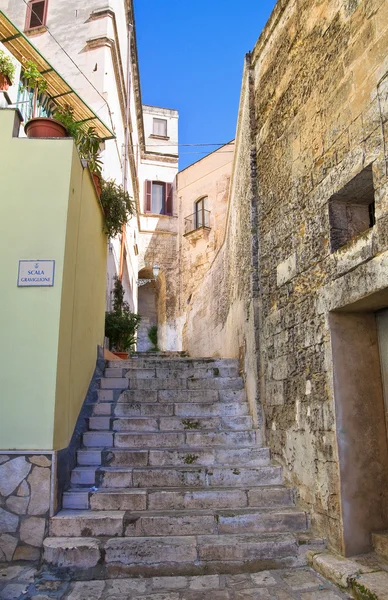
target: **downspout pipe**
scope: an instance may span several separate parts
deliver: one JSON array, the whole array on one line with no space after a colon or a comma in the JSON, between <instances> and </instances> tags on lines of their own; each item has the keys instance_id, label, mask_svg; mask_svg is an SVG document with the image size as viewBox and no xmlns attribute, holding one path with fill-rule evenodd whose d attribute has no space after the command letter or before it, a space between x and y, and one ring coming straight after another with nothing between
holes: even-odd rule
<instances>
[{"instance_id":1,"label":"downspout pipe","mask_svg":"<svg viewBox=\"0 0 388 600\"><path fill-rule=\"evenodd\" d=\"M128 22L127 29L127 79L126 102L125 125L124 159L123 163L123 184L124 192L128 192L129 152L130 126L130 119L131 115L130 108L131 84L131 36L133 29L133 25ZM120 255L119 278L122 279L124 267L124 252L126 237L126 225L124 225L122 229Z\"/></svg>"}]
</instances>

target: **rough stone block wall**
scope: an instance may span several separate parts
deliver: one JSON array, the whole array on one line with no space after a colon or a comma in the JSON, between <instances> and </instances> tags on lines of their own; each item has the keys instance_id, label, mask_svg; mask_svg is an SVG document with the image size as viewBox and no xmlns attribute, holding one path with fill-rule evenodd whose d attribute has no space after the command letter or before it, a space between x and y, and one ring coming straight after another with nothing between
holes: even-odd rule
<instances>
[{"instance_id":1,"label":"rough stone block wall","mask_svg":"<svg viewBox=\"0 0 388 600\"><path fill-rule=\"evenodd\" d=\"M388 228L387 134L388 130L388 2L384 0L292 0L279 2L253 53L252 64L254 73L259 227L259 265L262 326L260 332L261 363L264 374L262 401L266 422L267 440L274 457L285 466L285 476L299 488L300 499L309 509L316 529L328 536L331 545L343 551L341 497L333 387L333 367L328 312L379 289L380 283L368 261L387 250ZM364 169L372 166L376 224L335 252L330 245L329 203L331 199Z\"/></svg>"},{"instance_id":2,"label":"rough stone block wall","mask_svg":"<svg viewBox=\"0 0 388 600\"><path fill-rule=\"evenodd\" d=\"M33 455L14 455L0 454L0 561L36 560L40 558L44 538L48 532L48 521L50 508L52 456L39 454Z\"/></svg>"}]
</instances>

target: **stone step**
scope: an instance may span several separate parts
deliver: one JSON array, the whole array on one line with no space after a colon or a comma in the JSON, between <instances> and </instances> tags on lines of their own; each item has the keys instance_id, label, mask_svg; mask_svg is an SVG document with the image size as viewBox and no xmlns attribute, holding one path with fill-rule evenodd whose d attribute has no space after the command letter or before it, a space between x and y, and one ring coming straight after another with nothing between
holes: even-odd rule
<instances>
[{"instance_id":1,"label":"stone step","mask_svg":"<svg viewBox=\"0 0 388 600\"><path fill-rule=\"evenodd\" d=\"M204 390L172 389L155 390L135 389L121 391L117 390L98 390L101 392L107 391L111 392L110 399L106 398L105 395L99 396L99 401L117 401L119 403L142 403L179 404L183 403L208 404L224 403L243 404L247 404L247 399L245 390L212 390L208 389Z\"/></svg>"},{"instance_id":2,"label":"stone step","mask_svg":"<svg viewBox=\"0 0 388 600\"><path fill-rule=\"evenodd\" d=\"M175 378L167 377L165 378L155 378L141 379L131 378L129 387L129 379L127 379L127 385L122 384L122 389L128 387L132 390L187 390L242 390L244 387L244 380L240 377L189 378ZM101 380L101 387L107 389L120 388L119 382L124 382L123 378L107 378Z\"/></svg>"},{"instance_id":3,"label":"stone step","mask_svg":"<svg viewBox=\"0 0 388 600\"><path fill-rule=\"evenodd\" d=\"M299 545L296 536L288 533L265 534L211 535L154 537L121 537L105 539L88 537L49 537L44 540L44 549L43 562L47 565L66 569L74 574L94 570L94 575L100 578L130 575L196 574L205 573L225 573L297 566L305 563L299 555Z\"/></svg>"},{"instance_id":4,"label":"stone step","mask_svg":"<svg viewBox=\"0 0 388 600\"><path fill-rule=\"evenodd\" d=\"M195 489L187 490L178 488L165 490L153 489L99 489L93 490L71 489L63 494L63 508L73 509L110 510L129 511L158 510L190 510L213 509L217 510L224 509L281 507L294 505L294 490L281 486L264 486L252 488L229 488Z\"/></svg>"},{"instance_id":5,"label":"stone step","mask_svg":"<svg viewBox=\"0 0 388 600\"><path fill-rule=\"evenodd\" d=\"M257 533L294 532L307 530L307 520L305 512L292 508L277 509L238 509L216 512L208 510L176 511L151 511L135 512L113 511L63 510L50 520L49 536L77 537L122 536L127 537L184 536L191 535Z\"/></svg>"},{"instance_id":6,"label":"stone step","mask_svg":"<svg viewBox=\"0 0 388 600\"><path fill-rule=\"evenodd\" d=\"M188 431L176 432L132 433L114 433L114 442L107 445L119 448L151 448L156 449L187 446L187 448L198 447L209 447L222 446L228 448L257 447L261 445L261 435L259 431L244 431L240 432L226 431ZM84 435L84 440L86 435L100 434L100 432L90 432ZM105 446L106 444L97 443L93 446Z\"/></svg>"},{"instance_id":7,"label":"stone step","mask_svg":"<svg viewBox=\"0 0 388 600\"><path fill-rule=\"evenodd\" d=\"M163 379L169 378L176 379L195 379L227 377L239 377L239 370L237 366L189 366L185 369L173 367L168 368L164 366L146 366L134 368L124 369L107 368L105 371L105 377L118 377L120 373L131 380L136 379L152 379L156 378Z\"/></svg>"},{"instance_id":8,"label":"stone step","mask_svg":"<svg viewBox=\"0 0 388 600\"><path fill-rule=\"evenodd\" d=\"M230 449L226 450L217 448L188 450L184 448L180 448L164 450L121 450L114 448L101 449L95 450L80 450L77 454L78 466L130 466L134 467L145 466L177 466L194 465L209 466L213 465L224 466L267 466L270 462L270 453L268 448L246 449Z\"/></svg>"},{"instance_id":9,"label":"stone step","mask_svg":"<svg viewBox=\"0 0 388 600\"><path fill-rule=\"evenodd\" d=\"M122 432L153 432L164 431L219 430L244 431L252 429L253 423L251 416L236 417L232 416L218 417L161 417L157 418L137 417L122 417L112 418L105 416L95 416L89 418L89 430L108 430Z\"/></svg>"},{"instance_id":10,"label":"stone step","mask_svg":"<svg viewBox=\"0 0 388 600\"><path fill-rule=\"evenodd\" d=\"M238 359L199 358L179 357L160 358L156 357L149 357L145 358L137 358L120 361L108 361L108 368L122 368L127 370L134 369L154 368L177 369L188 370L194 368L223 368L227 367L236 368L240 365Z\"/></svg>"},{"instance_id":11,"label":"stone step","mask_svg":"<svg viewBox=\"0 0 388 600\"><path fill-rule=\"evenodd\" d=\"M83 434L83 443L86 448L114 447L125 449L156 449L182 447L186 446L187 451L191 448L210 447L221 446L227 448L256 448L261 446L261 434L258 430L242 431L197 431L188 430L179 432L155 432L123 433L108 431L88 431Z\"/></svg>"},{"instance_id":12,"label":"stone step","mask_svg":"<svg viewBox=\"0 0 388 600\"><path fill-rule=\"evenodd\" d=\"M91 467L77 467L73 469L71 476L71 485L76 486L95 486L99 488L153 488L180 487L185 488L240 487L244 486L255 487L273 485L278 485L282 483L282 469L278 466L248 467L195 467L191 466L183 467L145 467L141 468L121 467Z\"/></svg>"},{"instance_id":13,"label":"stone step","mask_svg":"<svg viewBox=\"0 0 388 600\"><path fill-rule=\"evenodd\" d=\"M99 402L94 405L93 410L94 415L113 415L117 417L165 417L169 416L188 417L235 417L248 416L248 403L229 403L215 402L211 404L205 403L168 403L170 404L136 402L130 403L122 402L113 407L112 403L107 403Z\"/></svg>"},{"instance_id":14,"label":"stone step","mask_svg":"<svg viewBox=\"0 0 388 600\"><path fill-rule=\"evenodd\" d=\"M105 390L105 389L110 390L119 389L121 390L129 388L129 381L125 376L124 378L120 377L104 377L100 379L100 389Z\"/></svg>"},{"instance_id":15,"label":"stone step","mask_svg":"<svg viewBox=\"0 0 388 600\"><path fill-rule=\"evenodd\" d=\"M372 533L372 544L375 552L385 560L388 560L388 531L383 531L379 532Z\"/></svg>"}]
</instances>

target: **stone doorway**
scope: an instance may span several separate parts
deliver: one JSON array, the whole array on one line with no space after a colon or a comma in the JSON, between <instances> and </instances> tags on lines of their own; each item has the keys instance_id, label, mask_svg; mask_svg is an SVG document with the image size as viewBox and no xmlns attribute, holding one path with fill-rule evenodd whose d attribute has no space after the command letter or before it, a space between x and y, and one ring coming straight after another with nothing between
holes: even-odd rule
<instances>
[{"instance_id":1,"label":"stone doorway","mask_svg":"<svg viewBox=\"0 0 388 600\"><path fill-rule=\"evenodd\" d=\"M140 285L138 291L138 312L142 318L139 326L137 338L137 352L146 352L152 348L152 344L148 336L150 328L158 325L157 306L157 289L155 281L153 280L143 285ZM152 267L148 268L145 268L139 271L138 278L140 280L153 279Z\"/></svg>"},{"instance_id":2,"label":"stone doorway","mask_svg":"<svg viewBox=\"0 0 388 600\"><path fill-rule=\"evenodd\" d=\"M346 557L371 551L371 532L388 529L388 451L384 396L384 386L388 396L388 310L381 311L387 298L381 292L363 299L336 312L329 313L333 366L333 383L336 417L336 433L337 437L341 495L341 509L343 528L343 551Z\"/></svg>"}]
</instances>

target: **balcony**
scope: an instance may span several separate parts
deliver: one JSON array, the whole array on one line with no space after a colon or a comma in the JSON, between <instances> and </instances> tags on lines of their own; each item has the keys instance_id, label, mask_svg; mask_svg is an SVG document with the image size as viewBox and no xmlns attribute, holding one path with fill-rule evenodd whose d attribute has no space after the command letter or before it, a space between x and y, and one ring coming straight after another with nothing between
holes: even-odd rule
<instances>
[{"instance_id":1,"label":"balcony","mask_svg":"<svg viewBox=\"0 0 388 600\"><path fill-rule=\"evenodd\" d=\"M185 236L200 230L205 230L209 231L211 229L210 224L210 211L200 208L199 210L184 219L184 234Z\"/></svg>"}]
</instances>

